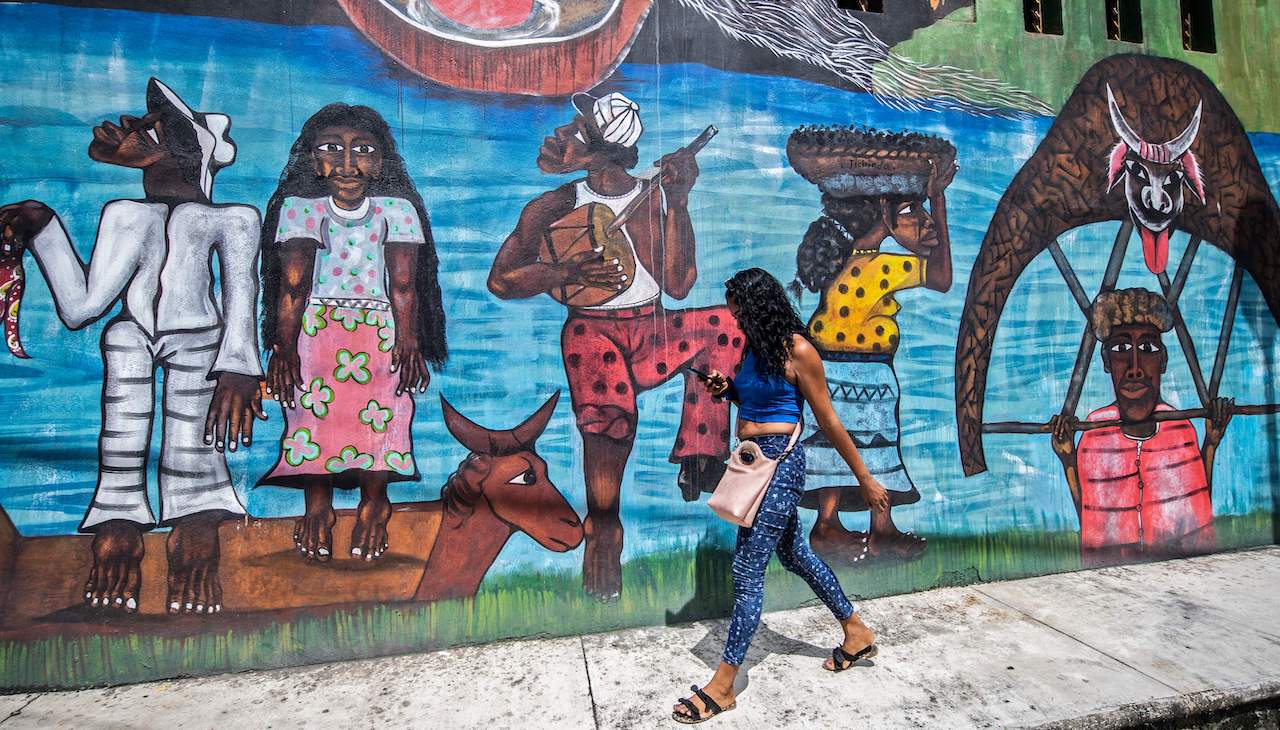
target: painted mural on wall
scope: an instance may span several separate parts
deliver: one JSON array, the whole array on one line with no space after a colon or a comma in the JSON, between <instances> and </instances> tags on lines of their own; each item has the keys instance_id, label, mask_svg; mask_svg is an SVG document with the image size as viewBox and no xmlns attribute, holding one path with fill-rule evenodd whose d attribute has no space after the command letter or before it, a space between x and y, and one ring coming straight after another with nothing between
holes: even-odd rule
<instances>
[{"instance_id":1,"label":"painted mural on wall","mask_svg":"<svg viewBox=\"0 0 1280 730\"><path fill-rule=\"evenodd\" d=\"M1031 159L1023 166L1000 202L974 266L956 351L956 399L962 461L968 475L985 470L984 432L1051 433L1080 522L1080 546L1088 562L1209 552L1215 548L1212 493L1214 458L1234 414L1260 415L1280 412L1277 403L1241 405L1219 393L1244 273L1249 273L1274 317L1280 317L1280 213L1245 132L1224 98L1201 72L1178 61L1119 55L1098 63L1086 74ZM1015 282L1032 258L1048 249L1084 318L1084 332L1063 406L1047 423L983 423L983 405L993 338ZM1189 277L1198 275L1195 260L1201 240L1224 250L1235 262L1211 375L1207 380L1178 303ZM1091 299L1056 239L1070 229L1099 221L1120 222L1098 295ZM1201 407L1179 411L1164 400L1160 382L1170 360L1163 334L1175 331ZM1090 411L1082 423L1075 415L1090 362L1100 343L1102 368L1111 377L1113 403ZM1142 287L1115 289L1134 228L1141 244L1141 259L1159 292ZM1168 273L1170 236L1179 229L1192 235L1172 280ZM1189 418L1205 418L1202 444Z\"/></svg>"},{"instance_id":2,"label":"painted mural on wall","mask_svg":"<svg viewBox=\"0 0 1280 730\"><path fill-rule=\"evenodd\" d=\"M0 292L8 351L0 359L0 627L3 687L67 686L290 664L534 634L571 633L717 614L735 533L701 504L722 473L735 426L730 405L707 398L695 372L737 369L744 341L723 301L723 282L738 269L760 265L787 281L823 359L841 420L891 496L891 510L872 514L811 421L804 517L812 541L859 596L1226 548L1272 540L1276 451L1277 174L1280 138L1246 132L1209 78L1174 59L1120 55L1096 64L1058 115L999 79L912 64L881 38L921 33L968 2L905 2L881 20L808 1L766 14L758 3L711 0L334 0L349 26L233 21L234 2L190 16L25 3L0 7L6 27L19 29L0 51L0 143L34 151L0 165ZM717 28L704 65L647 58L635 45L678 8ZM774 601L792 606L808 588L782 576ZM712 58L770 58L760 69L722 70ZM819 84L783 60L842 77ZM823 30L803 38L789 30L804 22ZM1195 354L1208 341L1215 350L1210 367Z\"/></svg>"}]
</instances>

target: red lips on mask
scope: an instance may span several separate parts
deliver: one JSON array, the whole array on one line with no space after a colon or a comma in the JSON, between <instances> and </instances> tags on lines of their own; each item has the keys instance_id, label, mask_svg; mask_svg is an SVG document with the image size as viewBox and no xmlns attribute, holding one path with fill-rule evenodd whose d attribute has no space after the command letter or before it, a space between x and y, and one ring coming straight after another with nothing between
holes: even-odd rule
<instances>
[{"instance_id":1,"label":"red lips on mask","mask_svg":"<svg viewBox=\"0 0 1280 730\"><path fill-rule=\"evenodd\" d=\"M1158 232L1153 231L1141 226L1139 230L1142 243L1144 258L1146 265L1151 272L1158 275L1164 272L1167 266L1168 258L1168 244L1169 232L1168 228Z\"/></svg>"}]
</instances>

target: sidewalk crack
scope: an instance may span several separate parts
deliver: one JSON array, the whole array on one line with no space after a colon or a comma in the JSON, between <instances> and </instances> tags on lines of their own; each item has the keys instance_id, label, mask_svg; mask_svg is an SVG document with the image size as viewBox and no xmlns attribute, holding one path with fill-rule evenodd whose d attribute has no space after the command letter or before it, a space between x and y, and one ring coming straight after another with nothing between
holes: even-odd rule
<instances>
[{"instance_id":1,"label":"sidewalk crack","mask_svg":"<svg viewBox=\"0 0 1280 730\"><path fill-rule=\"evenodd\" d=\"M584 671L587 681L588 694L591 707L594 727L599 730L600 726L593 690L588 661L585 648L585 637L579 637L580 644L584 665Z\"/></svg>"},{"instance_id":2,"label":"sidewalk crack","mask_svg":"<svg viewBox=\"0 0 1280 730\"><path fill-rule=\"evenodd\" d=\"M27 702L17 709L11 712L3 718L0 718L0 726L9 720L19 715L36 700L43 696L43 693L39 693L30 698Z\"/></svg>"},{"instance_id":3,"label":"sidewalk crack","mask_svg":"<svg viewBox=\"0 0 1280 730\"><path fill-rule=\"evenodd\" d=\"M1011 604L983 591L980 586L970 586L971 589L989 599L998 603L1059 634L1096 652L1141 675L1171 690L1176 694L1182 694L1181 690L1169 684L1110 653L1050 624Z\"/></svg>"}]
</instances>

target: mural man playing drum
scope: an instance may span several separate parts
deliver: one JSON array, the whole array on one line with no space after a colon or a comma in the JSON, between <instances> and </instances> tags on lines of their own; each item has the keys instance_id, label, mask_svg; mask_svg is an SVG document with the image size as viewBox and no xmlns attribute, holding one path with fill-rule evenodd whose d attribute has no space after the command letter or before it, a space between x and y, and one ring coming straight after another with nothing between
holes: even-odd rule
<instances>
[{"instance_id":1,"label":"mural man playing drum","mask_svg":"<svg viewBox=\"0 0 1280 730\"><path fill-rule=\"evenodd\" d=\"M583 440L588 511L583 576L585 590L606 600L620 595L622 531L619 515L621 482L637 431L636 394L658 387L682 371L685 376L684 407L671 461L680 464L679 482L687 500L718 482L728 451L728 405L711 401L688 368L733 372L743 343L725 307L675 311L662 308L663 293L680 300L689 294L697 278L695 240L687 202L698 173L696 143L658 159L660 194L653 194L647 181L628 172L638 163L637 143L643 131L638 105L620 93L599 96L575 95L576 116L544 140L536 162L549 175L586 171L586 177L561 186L530 201L495 258L488 281L489 290L502 299L526 298L547 292L571 309L562 333L562 352L578 428ZM626 223L612 231L608 225L627 210Z\"/></svg>"},{"instance_id":2,"label":"mural man playing drum","mask_svg":"<svg viewBox=\"0 0 1280 730\"><path fill-rule=\"evenodd\" d=\"M1231 400L1217 397L1209 404L1203 448L1197 445L1196 429L1188 419L1153 421L1153 413L1174 410L1161 398L1160 381L1169 360L1161 335L1173 328L1173 316L1166 300L1151 291L1135 288L1099 294L1090 311L1091 326L1103 345L1102 362L1115 387L1115 403L1092 412L1086 422L1117 421L1121 424L1084 430L1077 445L1074 434L1083 425L1074 417L1055 416L1051 421L1054 452L1059 456L1080 518L1082 558L1087 565L1210 552L1215 549L1211 486L1214 455L1233 413Z\"/></svg>"}]
</instances>

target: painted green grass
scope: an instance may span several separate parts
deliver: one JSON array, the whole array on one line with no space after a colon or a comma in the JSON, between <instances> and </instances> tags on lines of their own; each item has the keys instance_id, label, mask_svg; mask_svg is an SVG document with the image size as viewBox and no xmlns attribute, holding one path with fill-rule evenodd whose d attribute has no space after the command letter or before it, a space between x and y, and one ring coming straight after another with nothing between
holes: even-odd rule
<instances>
[{"instance_id":1,"label":"painted green grass","mask_svg":"<svg viewBox=\"0 0 1280 730\"><path fill-rule=\"evenodd\" d=\"M125 635L68 636L0 644L0 686L10 690L93 686L294 665L418 651L518 637L576 635L633 626L683 622L727 615L731 603L730 552L722 546L703 545L691 550L642 557L625 564L622 599L605 605L583 594L578 573L511 574L492 577L474 599L429 605L393 604L353 606L290 620L174 638L145 633L149 624ZM835 569L848 593L863 598L1080 569L1075 532L1011 531L982 536L933 538L925 555L909 563L882 561ZM1223 550L1274 542L1272 514L1218 517L1218 542ZM815 601L806 584L782 570L775 560L767 571L766 610L790 608Z\"/></svg>"}]
</instances>

